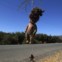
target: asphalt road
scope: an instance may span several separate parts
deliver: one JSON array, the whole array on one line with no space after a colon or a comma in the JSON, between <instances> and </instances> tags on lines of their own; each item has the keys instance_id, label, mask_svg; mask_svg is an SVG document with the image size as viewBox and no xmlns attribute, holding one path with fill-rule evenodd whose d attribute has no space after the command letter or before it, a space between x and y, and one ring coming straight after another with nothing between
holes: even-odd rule
<instances>
[{"instance_id":1,"label":"asphalt road","mask_svg":"<svg viewBox=\"0 0 62 62\"><path fill-rule=\"evenodd\" d=\"M31 44L17 45L0 45L0 62L25 62L22 60L25 60L29 58L32 53L35 57L40 57L40 55L43 56L44 54L48 54L49 52L53 52L59 50L61 50L62 48L62 44L56 43L54 44Z\"/></svg>"}]
</instances>

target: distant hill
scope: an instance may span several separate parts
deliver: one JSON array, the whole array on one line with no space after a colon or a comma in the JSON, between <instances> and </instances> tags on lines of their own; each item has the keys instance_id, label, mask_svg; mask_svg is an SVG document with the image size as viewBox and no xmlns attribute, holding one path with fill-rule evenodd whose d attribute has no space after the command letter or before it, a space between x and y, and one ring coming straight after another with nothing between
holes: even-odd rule
<instances>
[{"instance_id":1,"label":"distant hill","mask_svg":"<svg viewBox=\"0 0 62 62\"><path fill-rule=\"evenodd\" d=\"M62 40L62 36L58 36L61 40Z\"/></svg>"}]
</instances>

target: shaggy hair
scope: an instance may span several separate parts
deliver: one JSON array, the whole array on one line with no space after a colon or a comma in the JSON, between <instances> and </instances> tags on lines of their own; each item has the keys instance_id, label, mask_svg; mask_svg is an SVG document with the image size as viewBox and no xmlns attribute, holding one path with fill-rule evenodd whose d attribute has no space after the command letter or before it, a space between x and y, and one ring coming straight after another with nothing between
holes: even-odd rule
<instances>
[{"instance_id":1,"label":"shaggy hair","mask_svg":"<svg viewBox=\"0 0 62 62\"><path fill-rule=\"evenodd\" d=\"M36 7L37 8L33 8L29 16L29 17L34 23L38 21L40 16L44 15L41 13L45 12L43 10Z\"/></svg>"}]
</instances>

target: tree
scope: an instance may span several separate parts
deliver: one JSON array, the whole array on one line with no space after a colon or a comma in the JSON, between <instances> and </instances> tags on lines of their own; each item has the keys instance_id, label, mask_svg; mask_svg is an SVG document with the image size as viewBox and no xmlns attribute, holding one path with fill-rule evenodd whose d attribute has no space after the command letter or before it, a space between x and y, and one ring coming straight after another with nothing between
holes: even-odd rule
<instances>
[{"instance_id":1,"label":"tree","mask_svg":"<svg viewBox=\"0 0 62 62\"><path fill-rule=\"evenodd\" d=\"M2 32L0 32L0 42L1 42L4 36L4 33Z\"/></svg>"},{"instance_id":2,"label":"tree","mask_svg":"<svg viewBox=\"0 0 62 62\"><path fill-rule=\"evenodd\" d=\"M24 40L25 37L23 36L25 36L23 32L19 33L21 32L16 32L15 34L18 40L17 40L19 44L22 44Z\"/></svg>"}]
</instances>

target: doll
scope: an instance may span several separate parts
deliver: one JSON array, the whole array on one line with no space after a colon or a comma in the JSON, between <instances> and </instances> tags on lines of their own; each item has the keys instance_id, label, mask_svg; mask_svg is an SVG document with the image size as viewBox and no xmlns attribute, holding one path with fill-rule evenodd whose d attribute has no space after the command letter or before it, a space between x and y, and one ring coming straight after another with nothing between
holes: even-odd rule
<instances>
[{"instance_id":1,"label":"doll","mask_svg":"<svg viewBox=\"0 0 62 62\"><path fill-rule=\"evenodd\" d=\"M29 16L30 20L30 21L26 28L25 33L26 43L30 44L33 43L33 40L37 31L37 25L36 24L39 20L40 16L42 16L44 11L43 10L36 7L37 8L33 8Z\"/></svg>"}]
</instances>

